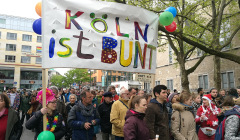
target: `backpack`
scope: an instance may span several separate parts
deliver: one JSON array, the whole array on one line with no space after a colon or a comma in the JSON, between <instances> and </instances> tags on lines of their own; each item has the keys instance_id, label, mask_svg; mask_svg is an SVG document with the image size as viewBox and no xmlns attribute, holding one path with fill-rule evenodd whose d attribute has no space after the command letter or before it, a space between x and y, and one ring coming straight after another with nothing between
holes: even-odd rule
<instances>
[{"instance_id":1,"label":"backpack","mask_svg":"<svg viewBox=\"0 0 240 140\"><path fill-rule=\"evenodd\" d=\"M225 130L225 122L228 116L227 117L226 116L222 122L221 122L216 130L215 136L215 140L224 140ZM240 116L238 115L237 115L239 118L240 120Z\"/></svg>"}]
</instances>

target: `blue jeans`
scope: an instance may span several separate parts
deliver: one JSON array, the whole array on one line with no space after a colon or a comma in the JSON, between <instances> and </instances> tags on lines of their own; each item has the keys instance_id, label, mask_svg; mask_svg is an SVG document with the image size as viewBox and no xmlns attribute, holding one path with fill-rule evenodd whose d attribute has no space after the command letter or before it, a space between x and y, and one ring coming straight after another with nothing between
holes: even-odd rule
<instances>
[{"instance_id":1,"label":"blue jeans","mask_svg":"<svg viewBox=\"0 0 240 140\"><path fill-rule=\"evenodd\" d=\"M115 136L115 140L124 140L124 137Z\"/></svg>"}]
</instances>

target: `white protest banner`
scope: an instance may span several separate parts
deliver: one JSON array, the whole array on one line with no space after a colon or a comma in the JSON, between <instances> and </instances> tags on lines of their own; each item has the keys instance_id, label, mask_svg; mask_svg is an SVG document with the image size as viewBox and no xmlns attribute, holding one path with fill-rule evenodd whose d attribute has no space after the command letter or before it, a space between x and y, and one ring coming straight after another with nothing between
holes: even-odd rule
<instances>
[{"instance_id":1,"label":"white protest banner","mask_svg":"<svg viewBox=\"0 0 240 140\"><path fill-rule=\"evenodd\" d=\"M156 55L158 23L158 15L144 9L132 6L110 2L104 2L85 0L43 0L42 35L43 33L43 49L42 68L82 68L110 70L145 73L155 73L156 63Z\"/></svg>"}]
</instances>

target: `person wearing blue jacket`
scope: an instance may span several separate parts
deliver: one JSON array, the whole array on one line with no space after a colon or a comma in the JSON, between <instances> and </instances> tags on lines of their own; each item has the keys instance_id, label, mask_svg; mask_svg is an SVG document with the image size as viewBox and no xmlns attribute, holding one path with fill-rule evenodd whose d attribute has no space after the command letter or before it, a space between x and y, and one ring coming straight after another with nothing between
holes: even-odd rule
<instances>
[{"instance_id":1,"label":"person wearing blue jacket","mask_svg":"<svg viewBox=\"0 0 240 140\"><path fill-rule=\"evenodd\" d=\"M81 93L81 101L78 102L71 110L68 115L68 123L69 125L72 129L72 140L93 140L94 132L94 126L99 124L99 117L98 113L96 109L93 105L92 102L93 98L93 94L88 90L86 90Z\"/></svg>"}]
</instances>

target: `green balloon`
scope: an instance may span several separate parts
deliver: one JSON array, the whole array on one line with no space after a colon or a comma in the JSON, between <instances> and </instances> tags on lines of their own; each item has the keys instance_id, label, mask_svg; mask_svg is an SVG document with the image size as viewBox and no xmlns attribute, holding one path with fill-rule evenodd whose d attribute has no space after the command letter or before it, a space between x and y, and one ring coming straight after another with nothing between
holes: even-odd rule
<instances>
[{"instance_id":1,"label":"green balloon","mask_svg":"<svg viewBox=\"0 0 240 140\"><path fill-rule=\"evenodd\" d=\"M44 131L42 132L38 135L37 140L55 140L55 137L53 133L49 131Z\"/></svg>"},{"instance_id":2,"label":"green balloon","mask_svg":"<svg viewBox=\"0 0 240 140\"><path fill-rule=\"evenodd\" d=\"M162 13L161 14L159 18L160 23L165 26L166 26L170 25L173 21L174 18L172 13L168 11L166 11Z\"/></svg>"}]
</instances>

